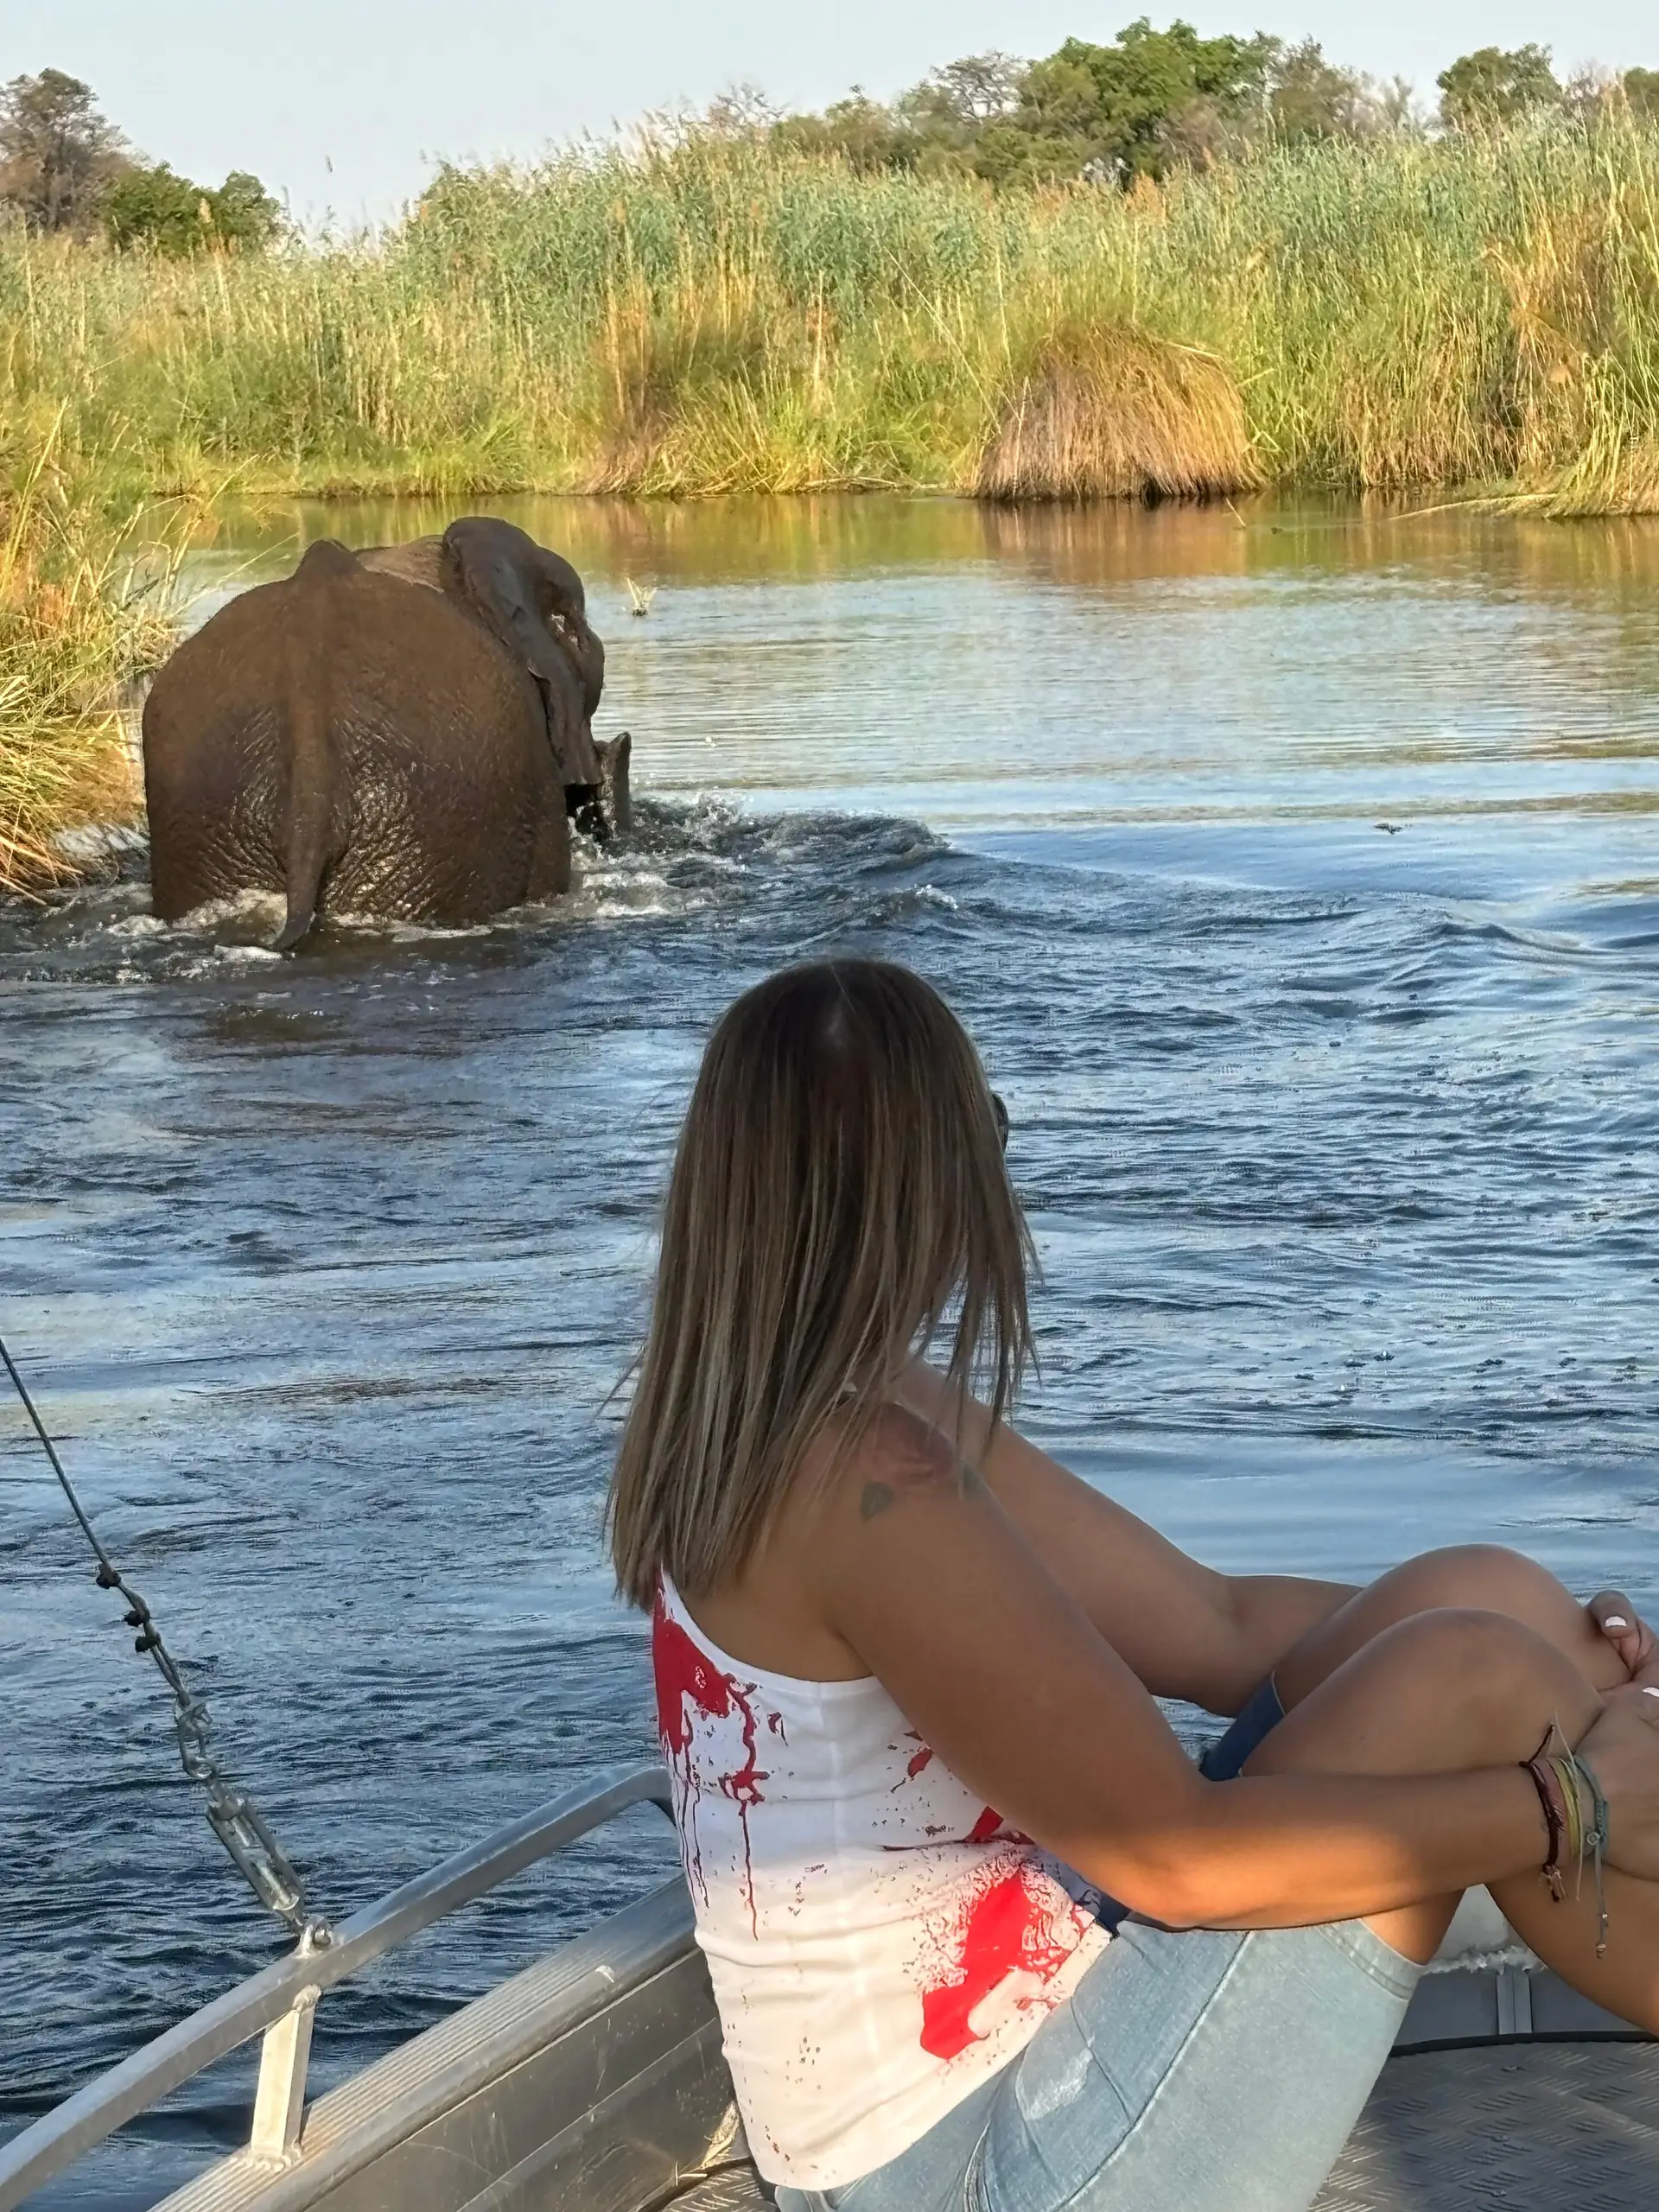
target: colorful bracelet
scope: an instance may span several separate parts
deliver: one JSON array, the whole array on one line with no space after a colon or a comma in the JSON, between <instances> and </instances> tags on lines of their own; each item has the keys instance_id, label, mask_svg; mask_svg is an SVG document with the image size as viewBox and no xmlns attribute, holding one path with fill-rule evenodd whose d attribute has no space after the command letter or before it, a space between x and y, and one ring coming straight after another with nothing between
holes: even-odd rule
<instances>
[{"instance_id":1,"label":"colorful bracelet","mask_svg":"<svg viewBox=\"0 0 1659 2212\"><path fill-rule=\"evenodd\" d=\"M1562 1902L1566 1893L1562 1871L1563 1845L1576 1871L1574 1897L1581 1896L1584 1860L1589 1857L1594 1874L1598 1913L1597 1957L1605 1956L1609 1921L1605 1885L1605 1863L1611 1825L1606 1801L1592 1768L1567 1745L1557 1753L1548 1748L1559 1733L1553 1723L1535 1754L1522 1764L1537 1789L1548 1840L1548 1853L1541 1870L1554 1901Z\"/></svg>"},{"instance_id":2,"label":"colorful bracelet","mask_svg":"<svg viewBox=\"0 0 1659 2212\"><path fill-rule=\"evenodd\" d=\"M1567 1793L1541 1745L1538 1752L1520 1764L1535 1783L1547 1829L1548 1851L1541 1870L1555 1902L1564 1899L1565 1890L1560 1856L1567 1827Z\"/></svg>"},{"instance_id":3,"label":"colorful bracelet","mask_svg":"<svg viewBox=\"0 0 1659 2212\"><path fill-rule=\"evenodd\" d=\"M1543 1762L1554 1772L1560 1790L1566 1821L1565 1845L1567 1855L1575 1866L1581 1866L1587 1840L1584 1816L1584 1793L1580 1786L1579 1768L1569 1756L1548 1754Z\"/></svg>"}]
</instances>

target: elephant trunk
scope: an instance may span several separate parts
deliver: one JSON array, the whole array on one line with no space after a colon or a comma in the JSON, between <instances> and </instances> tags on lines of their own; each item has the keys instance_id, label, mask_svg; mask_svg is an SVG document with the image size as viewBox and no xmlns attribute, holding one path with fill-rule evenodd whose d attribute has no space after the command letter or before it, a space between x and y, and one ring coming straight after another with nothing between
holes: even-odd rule
<instances>
[{"instance_id":1,"label":"elephant trunk","mask_svg":"<svg viewBox=\"0 0 1659 2212\"><path fill-rule=\"evenodd\" d=\"M600 768L581 683L570 657L560 644L552 644L550 654L536 672L548 716L550 737L561 782L565 787L598 785Z\"/></svg>"},{"instance_id":2,"label":"elephant trunk","mask_svg":"<svg viewBox=\"0 0 1659 2212\"><path fill-rule=\"evenodd\" d=\"M631 796L631 733L624 731L610 741L597 741L602 776L601 799L611 830L618 836L627 836L632 826Z\"/></svg>"}]
</instances>

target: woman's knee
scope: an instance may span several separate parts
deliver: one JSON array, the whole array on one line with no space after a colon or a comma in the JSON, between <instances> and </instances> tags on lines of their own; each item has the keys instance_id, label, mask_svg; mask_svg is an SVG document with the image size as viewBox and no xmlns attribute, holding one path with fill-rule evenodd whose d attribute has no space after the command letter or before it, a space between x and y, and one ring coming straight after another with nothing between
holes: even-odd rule
<instances>
[{"instance_id":1,"label":"woman's knee","mask_svg":"<svg viewBox=\"0 0 1659 2212\"><path fill-rule=\"evenodd\" d=\"M1448 1686L1467 1683L1512 1688L1530 1679L1554 1678L1561 1656L1533 1630L1505 1611L1461 1602L1427 1607L1403 1618L1382 1630L1366 1649L1399 1669Z\"/></svg>"},{"instance_id":2,"label":"woman's knee","mask_svg":"<svg viewBox=\"0 0 1659 2212\"><path fill-rule=\"evenodd\" d=\"M1249 1773L1295 1766L1326 1767L1332 1770L1424 1771L1501 1763L1529 1756L1552 1720L1575 1740L1600 1707L1598 1693L1554 1643L1509 1614L1467 1606L1443 1606L1414 1613L1385 1627L1297 1707L1247 1764Z\"/></svg>"},{"instance_id":3,"label":"woman's knee","mask_svg":"<svg viewBox=\"0 0 1659 2212\"><path fill-rule=\"evenodd\" d=\"M1599 1694L1551 1640L1508 1612L1461 1605L1433 1608L1408 1617L1382 1633L1370 1646L1382 1693L1455 1718L1464 1728L1490 1731L1493 1751L1505 1757L1522 1755L1515 1745L1539 1734L1553 1718L1576 1737L1600 1707Z\"/></svg>"},{"instance_id":4,"label":"woman's knee","mask_svg":"<svg viewBox=\"0 0 1659 2212\"><path fill-rule=\"evenodd\" d=\"M1625 1678L1623 1662L1587 1611L1547 1568L1519 1552L1498 1545L1481 1544L1450 1548L1421 1555L1398 1571L1400 1581L1391 1586L1390 1577L1374 1587L1383 1598L1382 1611L1396 1618L1418 1611L1442 1608L1476 1609L1509 1615L1555 1646L1600 1690L1614 1686Z\"/></svg>"},{"instance_id":5,"label":"woman's knee","mask_svg":"<svg viewBox=\"0 0 1659 2212\"><path fill-rule=\"evenodd\" d=\"M1416 1556L1378 1579L1312 1632L1280 1663L1275 1680L1286 1705L1294 1705L1334 1671L1394 1627L1429 1613L1475 1611L1506 1617L1551 1643L1596 1688L1605 1689L1624 1679L1623 1662L1584 1609L1548 1570L1520 1552L1491 1543L1442 1548Z\"/></svg>"},{"instance_id":6,"label":"woman's knee","mask_svg":"<svg viewBox=\"0 0 1659 2212\"><path fill-rule=\"evenodd\" d=\"M1542 1599L1566 1596L1549 1572L1520 1551L1489 1542L1439 1548L1412 1558L1384 1579L1415 1611L1445 1608L1477 1610L1528 1617Z\"/></svg>"}]
</instances>

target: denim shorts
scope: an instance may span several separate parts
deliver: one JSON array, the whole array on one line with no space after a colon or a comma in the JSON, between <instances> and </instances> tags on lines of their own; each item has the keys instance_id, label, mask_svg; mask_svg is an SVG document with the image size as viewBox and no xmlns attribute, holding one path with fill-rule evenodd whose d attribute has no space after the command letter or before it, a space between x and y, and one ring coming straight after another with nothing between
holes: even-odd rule
<instances>
[{"instance_id":1,"label":"denim shorts","mask_svg":"<svg viewBox=\"0 0 1659 2212\"><path fill-rule=\"evenodd\" d=\"M1304 1929L1243 1932L1170 1931L1131 1916L1120 1919L1116 1938L1020 2054L893 2161L850 2183L823 2192L778 2189L779 2212L1307 2212L1338 2155L1389 2052L1421 1971L1357 1921ZM1267 1685L1200 1764L1211 1780L1230 1780L1283 1710Z\"/></svg>"}]
</instances>

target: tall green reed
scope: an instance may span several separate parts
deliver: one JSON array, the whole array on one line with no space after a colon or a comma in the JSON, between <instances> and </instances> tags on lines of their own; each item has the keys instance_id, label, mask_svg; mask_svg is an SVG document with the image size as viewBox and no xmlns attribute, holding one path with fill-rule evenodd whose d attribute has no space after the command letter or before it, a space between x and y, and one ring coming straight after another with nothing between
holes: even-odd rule
<instances>
[{"instance_id":1,"label":"tall green reed","mask_svg":"<svg viewBox=\"0 0 1659 2212\"><path fill-rule=\"evenodd\" d=\"M1339 487L1497 486L1560 512L1653 506L1659 494L1659 133L1617 118L1598 125L1278 150L1157 188L995 194L972 180L856 175L834 163L703 137L664 149L570 152L531 171L444 169L404 225L377 244L175 264L12 239L0 246L0 405L66 404L66 438L123 490L410 490L453 495L537 486L681 493L869 484L971 488L1054 351L1123 343L1144 381L1161 345L1214 358L1241 392L1249 464L1235 480ZM1159 417L1179 450L1180 377L1171 355L1171 398ZM1180 482L1211 480L1202 424Z\"/></svg>"}]
</instances>

